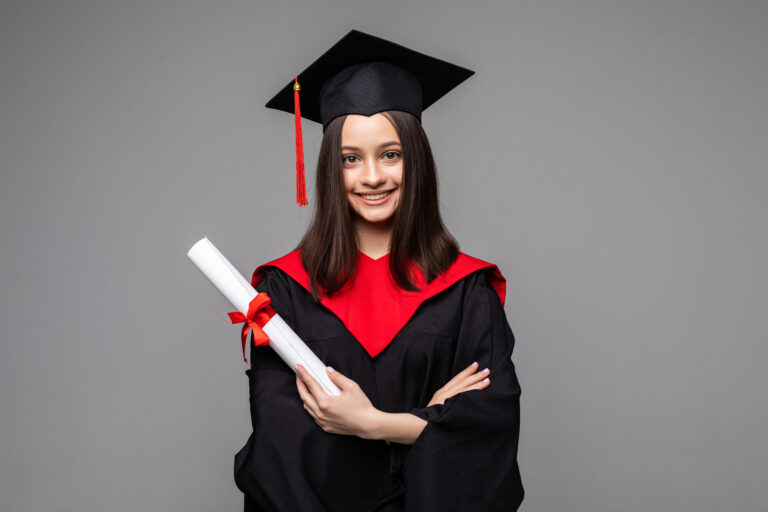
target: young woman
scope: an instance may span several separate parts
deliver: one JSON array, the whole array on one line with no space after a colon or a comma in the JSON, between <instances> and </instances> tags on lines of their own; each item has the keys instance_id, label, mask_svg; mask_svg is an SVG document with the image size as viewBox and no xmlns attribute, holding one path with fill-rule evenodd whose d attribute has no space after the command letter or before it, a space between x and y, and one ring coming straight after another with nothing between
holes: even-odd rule
<instances>
[{"instance_id":1,"label":"young woman","mask_svg":"<svg viewBox=\"0 0 768 512\"><path fill-rule=\"evenodd\" d=\"M515 342L503 310L505 281L496 266L462 253L442 223L438 205L436 168L419 116L429 95L414 63L399 55L386 62L382 59L403 50L401 46L354 31L332 49L345 65L321 64L325 74L317 98L324 133L317 165L316 202L313 221L296 250L255 269L253 286L272 297L272 306L328 366L328 376L343 392L331 397L301 365L292 370L267 346L251 346L250 399L253 433L235 460L235 480L245 495L245 510L378 511L517 510L524 494L517 462L520 389L511 357ZM362 46L376 58L350 63L344 53ZM409 104L400 87L393 97L386 95L400 79L408 95L419 98L416 106ZM303 82L313 83L310 67ZM417 53L414 60L432 59ZM332 102L345 97L337 109Z\"/></svg>"}]
</instances>

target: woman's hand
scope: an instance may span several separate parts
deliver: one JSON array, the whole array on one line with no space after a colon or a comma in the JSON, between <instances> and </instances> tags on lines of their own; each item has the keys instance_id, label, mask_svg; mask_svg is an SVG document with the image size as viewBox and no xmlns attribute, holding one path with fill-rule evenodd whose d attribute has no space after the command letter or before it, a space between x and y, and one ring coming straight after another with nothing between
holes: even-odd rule
<instances>
[{"instance_id":1,"label":"woman's hand","mask_svg":"<svg viewBox=\"0 0 768 512\"><path fill-rule=\"evenodd\" d=\"M478 364L475 362L459 373L441 388L437 390L428 405L443 404L446 399L459 393L473 389L483 389L491 383L487 377L490 372L487 368L479 372L475 372Z\"/></svg>"},{"instance_id":2,"label":"woman's hand","mask_svg":"<svg viewBox=\"0 0 768 512\"><path fill-rule=\"evenodd\" d=\"M322 387L306 370L300 363L296 367L300 376L295 377L299 394L304 403L304 408L324 431L331 433L349 435L356 435L365 439L370 439L375 426L376 416L380 411L373 406L371 402L357 383L329 367L327 371L330 379L342 390L342 394L338 396L332 396L327 394Z\"/></svg>"}]
</instances>

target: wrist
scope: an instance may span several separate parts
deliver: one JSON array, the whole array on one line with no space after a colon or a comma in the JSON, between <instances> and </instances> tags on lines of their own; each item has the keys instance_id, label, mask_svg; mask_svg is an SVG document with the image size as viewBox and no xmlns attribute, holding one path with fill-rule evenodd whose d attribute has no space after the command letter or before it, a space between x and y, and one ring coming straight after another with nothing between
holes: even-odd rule
<instances>
[{"instance_id":1,"label":"wrist","mask_svg":"<svg viewBox=\"0 0 768 512\"><path fill-rule=\"evenodd\" d=\"M429 422L409 412L403 413L388 413L375 409L369 418L366 422L365 432L359 436L365 439L378 440L382 440L404 444L413 444Z\"/></svg>"},{"instance_id":2,"label":"wrist","mask_svg":"<svg viewBox=\"0 0 768 512\"><path fill-rule=\"evenodd\" d=\"M386 418L388 414L378 409L374 408L369 412L363 431L359 437L370 440L382 440L385 438L384 434L385 430Z\"/></svg>"}]
</instances>

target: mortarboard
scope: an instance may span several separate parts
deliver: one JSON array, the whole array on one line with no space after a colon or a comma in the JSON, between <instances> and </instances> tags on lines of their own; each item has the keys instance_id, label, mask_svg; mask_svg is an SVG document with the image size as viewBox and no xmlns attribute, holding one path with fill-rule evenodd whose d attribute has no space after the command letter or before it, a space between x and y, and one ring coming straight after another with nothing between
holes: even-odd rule
<instances>
[{"instance_id":1,"label":"mortarboard","mask_svg":"<svg viewBox=\"0 0 768 512\"><path fill-rule=\"evenodd\" d=\"M324 131L330 121L339 116L347 114L359 114L369 116L385 110L401 110L412 114L421 121L420 113L474 73L470 70L418 52L384 39L352 29L341 39L278 92L265 106L294 114L295 120L297 167L297 203L301 206L306 205L301 117L321 123Z\"/></svg>"}]
</instances>

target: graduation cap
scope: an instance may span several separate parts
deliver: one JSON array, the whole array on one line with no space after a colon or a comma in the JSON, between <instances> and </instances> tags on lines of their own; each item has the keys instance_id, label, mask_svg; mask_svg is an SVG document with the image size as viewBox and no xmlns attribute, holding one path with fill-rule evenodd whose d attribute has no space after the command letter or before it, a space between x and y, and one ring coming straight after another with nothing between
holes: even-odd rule
<instances>
[{"instance_id":1,"label":"graduation cap","mask_svg":"<svg viewBox=\"0 0 768 512\"><path fill-rule=\"evenodd\" d=\"M297 203L302 206L307 204L305 187L301 117L321 123L324 131L329 123L338 116L349 114L371 115L385 110L399 110L411 113L421 122L421 112L474 73L470 70L418 52L384 39L352 29L341 39L278 92L265 106L294 114L295 122L297 166Z\"/></svg>"}]
</instances>

